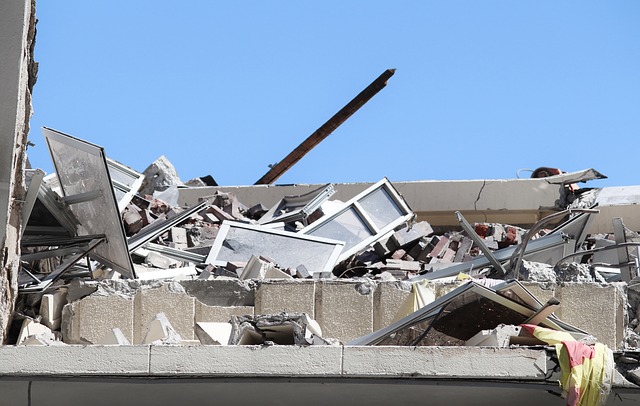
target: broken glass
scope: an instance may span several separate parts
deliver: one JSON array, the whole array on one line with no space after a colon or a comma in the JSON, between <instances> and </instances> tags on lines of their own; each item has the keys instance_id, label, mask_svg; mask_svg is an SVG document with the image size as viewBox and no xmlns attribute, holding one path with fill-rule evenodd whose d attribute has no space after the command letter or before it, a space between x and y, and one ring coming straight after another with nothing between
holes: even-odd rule
<instances>
[{"instance_id":1,"label":"broken glass","mask_svg":"<svg viewBox=\"0 0 640 406\"><path fill-rule=\"evenodd\" d=\"M228 262L246 262L253 256L266 256L275 261L281 269L296 268L300 265L304 265L307 270L312 273L332 271L344 246L344 242L273 229L262 226L252 225L229 221L224 221L217 235L206 262L210 264L224 266Z\"/></svg>"}]
</instances>

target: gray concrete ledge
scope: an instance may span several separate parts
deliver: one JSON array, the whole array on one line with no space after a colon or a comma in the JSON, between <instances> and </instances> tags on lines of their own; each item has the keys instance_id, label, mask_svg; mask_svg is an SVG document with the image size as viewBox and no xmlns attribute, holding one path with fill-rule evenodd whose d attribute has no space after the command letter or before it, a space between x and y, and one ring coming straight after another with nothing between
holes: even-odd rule
<instances>
[{"instance_id":1,"label":"gray concrete ledge","mask_svg":"<svg viewBox=\"0 0 640 406\"><path fill-rule=\"evenodd\" d=\"M415 377L426 378L431 377L465 379L514 379L531 381L544 380L547 370L547 355L544 350L522 349L510 349L471 347L348 347L344 348L343 375L348 376L369 377L374 376Z\"/></svg>"},{"instance_id":2,"label":"gray concrete ledge","mask_svg":"<svg viewBox=\"0 0 640 406\"><path fill-rule=\"evenodd\" d=\"M422 378L459 379L543 381L547 368L547 358L545 350L523 349L506 349L471 347L409 347L269 346L92 346L67 345L63 346L0 346L0 377L20 377L29 376L50 377L63 376L182 377L277 377L390 378Z\"/></svg>"}]
</instances>

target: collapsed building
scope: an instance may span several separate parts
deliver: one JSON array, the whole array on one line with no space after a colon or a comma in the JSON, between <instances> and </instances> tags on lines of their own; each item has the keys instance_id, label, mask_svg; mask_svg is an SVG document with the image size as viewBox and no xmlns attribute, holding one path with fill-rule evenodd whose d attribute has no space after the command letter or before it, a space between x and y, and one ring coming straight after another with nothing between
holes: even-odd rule
<instances>
[{"instance_id":1,"label":"collapsed building","mask_svg":"<svg viewBox=\"0 0 640 406\"><path fill-rule=\"evenodd\" d=\"M0 49L10 57L17 49L19 85L6 94L21 101L2 110L12 121L3 121L2 138L3 270L3 310L4 345L0 347L0 393L7 404L68 404L71 392L75 403L140 405L174 402L223 402L375 404L398 402L525 404L623 404L640 398L638 247L638 188L587 188L582 184L605 176L593 169L565 173L551 168L539 168L530 179L396 182L385 179L369 184L218 186L210 176L183 182L167 158L161 157L142 173L109 158L102 147L53 129L42 128L55 168L54 174L24 167L28 103L33 4L25 2L19 6L2 5L3 27L20 26L24 36Z\"/></svg>"}]
</instances>

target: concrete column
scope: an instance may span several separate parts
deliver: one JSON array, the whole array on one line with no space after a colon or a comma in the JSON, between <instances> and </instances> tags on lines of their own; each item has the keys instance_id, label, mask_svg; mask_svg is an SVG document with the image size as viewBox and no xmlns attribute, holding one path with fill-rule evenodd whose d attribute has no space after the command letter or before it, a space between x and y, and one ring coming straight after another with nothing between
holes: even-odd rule
<instances>
[{"instance_id":1,"label":"concrete column","mask_svg":"<svg viewBox=\"0 0 640 406\"><path fill-rule=\"evenodd\" d=\"M0 2L0 251L0 335L4 342L14 305L17 288L17 276L20 252L19 242L20 228L20 202L25 194L23 176L24 171L26 143L31 113L31 90L35 81L35 65L33 61L33 50L35 35L35 0L7 0Z\"/></svg>"}]
</instances>

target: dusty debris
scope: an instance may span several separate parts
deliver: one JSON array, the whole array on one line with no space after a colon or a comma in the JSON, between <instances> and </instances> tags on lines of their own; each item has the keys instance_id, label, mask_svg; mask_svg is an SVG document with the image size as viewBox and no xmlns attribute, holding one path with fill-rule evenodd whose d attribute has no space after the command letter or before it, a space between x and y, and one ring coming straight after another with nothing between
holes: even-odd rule
<instances>
[{"instance_id":1,"label":"dusty debris","mask_svg":"<svg viewBox=\"0 0 640 406\"><path fill-rule=\"evenodd\" d=\"M285 313L280 314L252 316L232 316L231 321L232 328L229 340L229 345L248 345L267 344L290 345L315 345L319 344L326 345L329 343L322 339L322 335L320 327L317 322L304 313L298 314L293 313L289 314Z\"/></svg>"}]
</instances>

